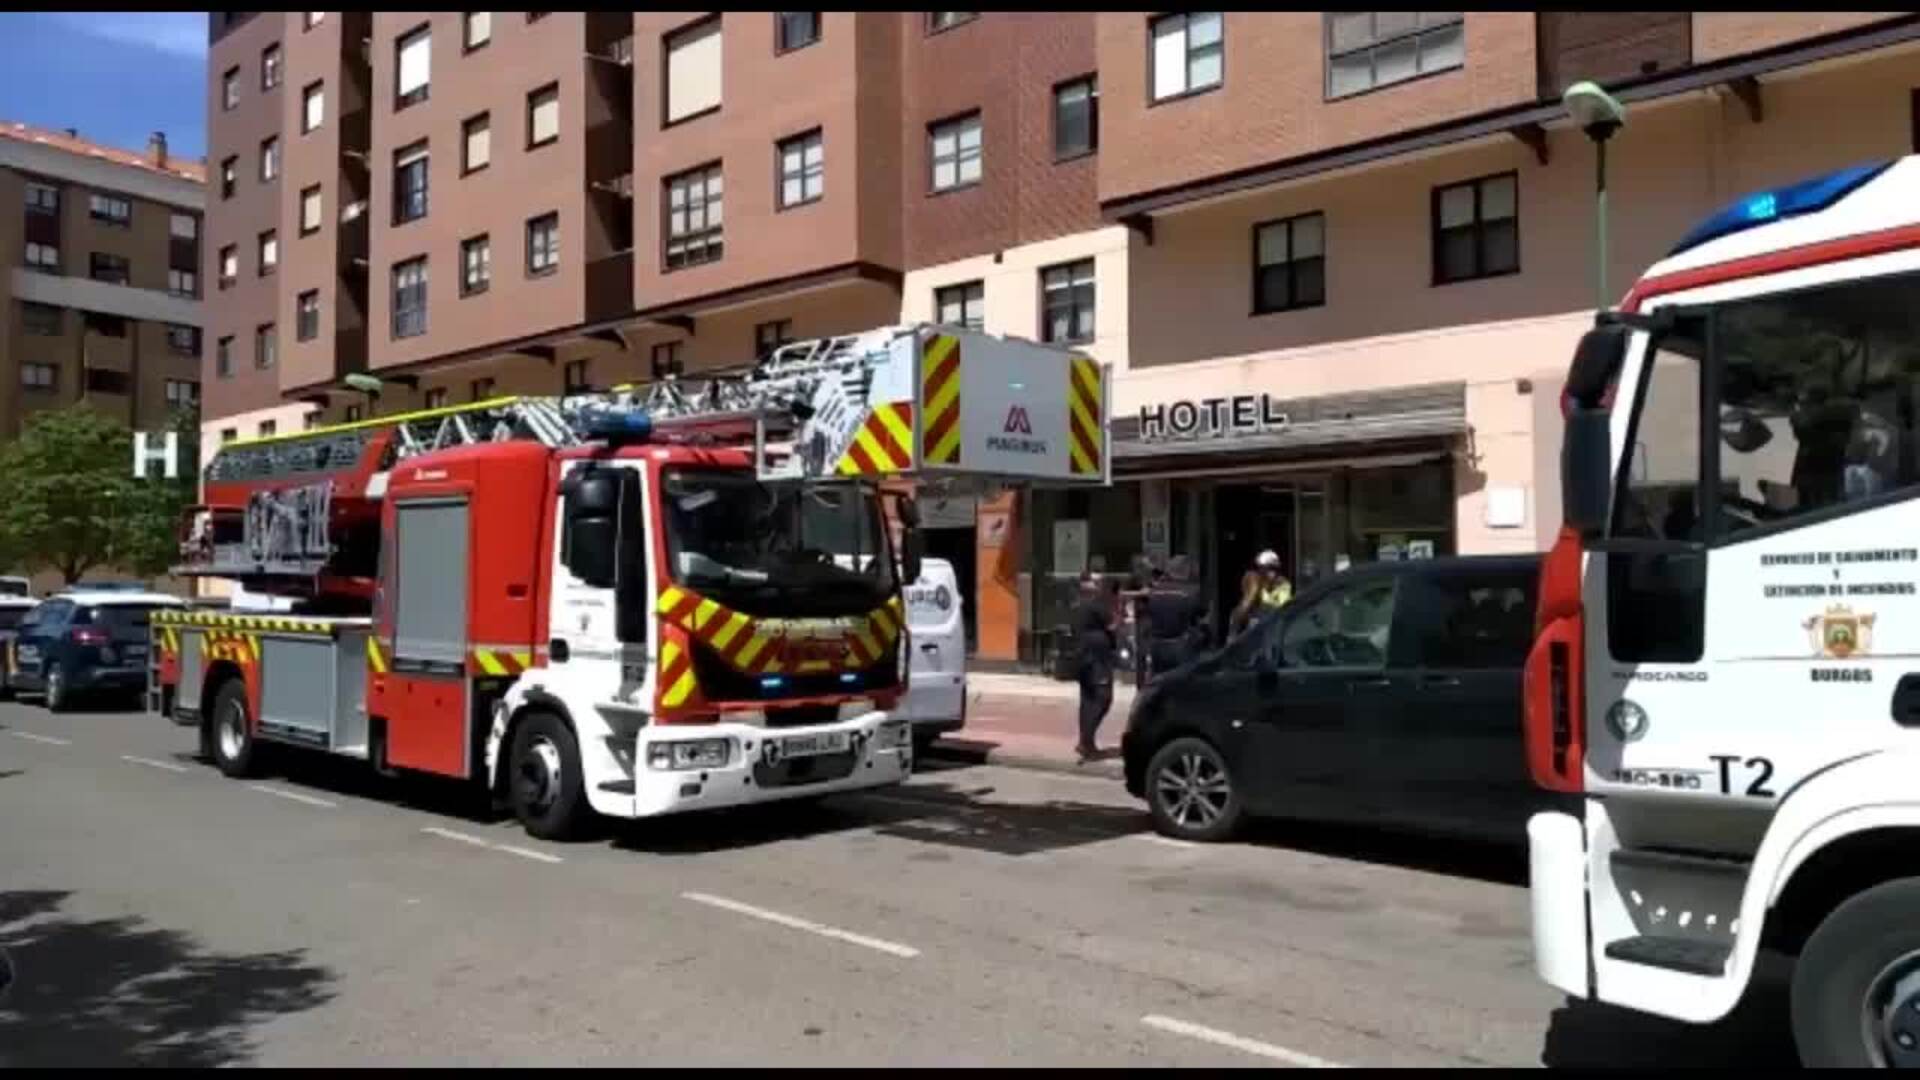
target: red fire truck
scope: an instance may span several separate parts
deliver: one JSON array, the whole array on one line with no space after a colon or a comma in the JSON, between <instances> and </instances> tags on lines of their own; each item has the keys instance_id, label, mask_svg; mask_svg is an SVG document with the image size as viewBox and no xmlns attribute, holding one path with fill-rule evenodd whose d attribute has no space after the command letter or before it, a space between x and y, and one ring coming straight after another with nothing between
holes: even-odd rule
<instances>
[{"instance_id":1,"label":"red fire truck","mask_svg":"<svg viewBox=\"0 0 1920 1080\"><path fill-rule=\"evenodd\" d=\"M150 708L201 731L202 751L229 776L251 774L269 742L364 758L382 771L407 770L486 782L536 837L569 836L593 813L626 819L899 783L911 770L909 723L889 716L907 678L901 585L918 575L916 516L903 484L961 487L1027 482L1106 484L1106 369L1082 355L951 327L911 325L784 347L744 376L693 383L670 376L645 389L553 399L509 398L227 445L209 462L181 573L231 578L251 591L299 598L292 612L170 612L154 620Z\"/></svg>"}]
</instances>

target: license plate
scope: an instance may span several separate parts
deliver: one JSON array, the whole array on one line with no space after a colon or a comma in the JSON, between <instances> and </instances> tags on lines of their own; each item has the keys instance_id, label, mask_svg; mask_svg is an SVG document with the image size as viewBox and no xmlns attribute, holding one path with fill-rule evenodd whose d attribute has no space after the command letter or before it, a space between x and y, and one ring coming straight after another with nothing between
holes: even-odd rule
<instances>
[{"instance_id":1,"label":"license plate","mask_svg":"<svg viewBox=\"0 0 1920 1080\"><path fill-rule=\"evenodd\" d=\"M843 753L848 749L849 741L847 732L830 732L786 737L781 742L782 755L789 758Z\"/></svg>"}]
</instances>

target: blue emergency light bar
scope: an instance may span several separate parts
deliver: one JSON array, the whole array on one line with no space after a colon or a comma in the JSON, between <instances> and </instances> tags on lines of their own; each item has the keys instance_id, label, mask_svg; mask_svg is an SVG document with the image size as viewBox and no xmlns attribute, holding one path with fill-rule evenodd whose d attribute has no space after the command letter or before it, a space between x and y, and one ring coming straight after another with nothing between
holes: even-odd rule
<instances>
[{"instance_id":1,"label":"blue emergency light bar","mask_svg":"<svg viewBox=\"0 0 1920 1080\"><path fill-rule=\"evenodd\" d=\"M612 445L645 442L651 438L653 427L650 414L639 410L609 410L594 414L586 424L587 434L592 440L603 440Z\"/></svg>"},{"instance_id":2,"label":"blue emergency light bar","mask_svg":"<svg viewBox=\"0 0 1920 1080\"><path fill-rule=\"evenodd\" d=\"M1893 162L1884 161L1844 169L1781 188L1748 194L1713 215L1689 232L1668 254L1676 255L1715 239L1751 228L1825 210L1884 171Z\"/></svg>"}]
</instances>

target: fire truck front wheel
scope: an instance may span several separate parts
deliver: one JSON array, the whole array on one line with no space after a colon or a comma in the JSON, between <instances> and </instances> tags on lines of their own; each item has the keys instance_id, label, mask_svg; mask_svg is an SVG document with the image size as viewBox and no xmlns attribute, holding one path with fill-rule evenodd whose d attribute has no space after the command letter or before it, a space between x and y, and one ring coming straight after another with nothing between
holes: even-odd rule
<instances>
[{"instance_id":1,"label":"fire truck front wheel","mask_svg":"<svg viewBox=\"0 0 1920 1080\"><path fill-rule=\"evenodd\" d=\"M1845 901L1823 921L1808 940L1796 964L1792 984L1792 1023L1803 1064L1810 1067L1920 1067L1920 925L1912 916L1920 907L1920 878L1905 878L1879 885Z\"/></svg>"},{"instance_id":2,"label":"fire truck front wheel","mask_svg":"<svg viewBox=\"0 0 1920 1080\"><path fill-rule=\"evenodd\" d=\"M536 712L526 716L515 730L509 762L511 770L507 779L512 806L519 821L530 835L540 839L563 840L579 835L590 817L576 737L565 723L550 713Z\"/></svg>"},{"instance_id":3,"label":"fire truck front wheel","mask_svg":"<svg viewBox=\"0 0 1920 1080\"><path fill-rule=\"evenodd\" d=\"M242 778L254 775L257 756L253 738L244 682L237 678L231 678L223 682L213 698L212 709L206 721L209 727L205 741L218 768L228 777Z\"/></svg>"}]
</instances>

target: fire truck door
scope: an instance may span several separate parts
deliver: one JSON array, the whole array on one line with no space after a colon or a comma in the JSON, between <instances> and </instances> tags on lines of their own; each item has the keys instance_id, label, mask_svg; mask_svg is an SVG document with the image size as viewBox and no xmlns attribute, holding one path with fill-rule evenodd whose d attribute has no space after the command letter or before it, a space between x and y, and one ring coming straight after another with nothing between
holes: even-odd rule
<instances>
[{"instance_id":1,"label":"fire truck door","mask_svg":"<svg viewBox=\"0 0 1920 1080\"><path fill-rule=\"evenodd\" d=\"M389 763L450 776L469 776L472 741L468 727L466 662L469 571L469 506L464 499L434 498L402 501L395 506L395 545L398 559L391 585L394 607L394 637L386 738Z\"/></svg>"},{"instance_id":2,"label":"fire truck door","mask_svg":"<svg viewBox=\"0 0 1920 1080\"><path fill-rule=\"evenodd\" d=\"M549 624L549 668L566 695L591 705L640 708L650 701L649 620L651 610L644 464L635 460L592 463L598 479L590 483L566 483L587 462L567 462L556 514Z\"/></svg>"}]
</instances>

